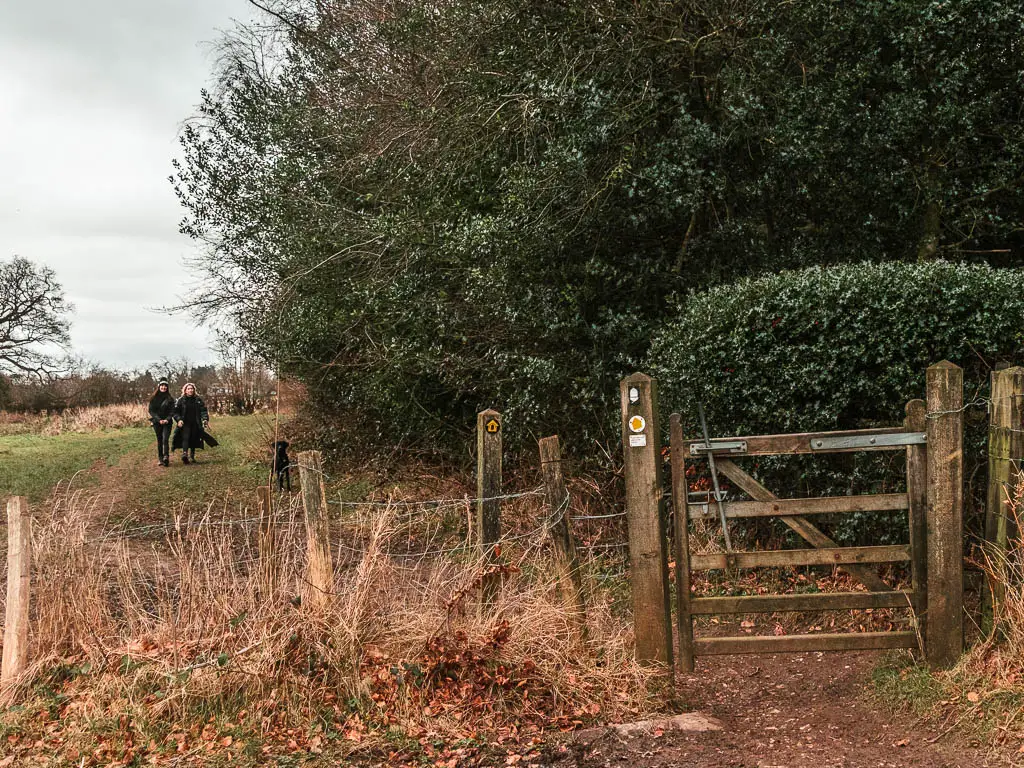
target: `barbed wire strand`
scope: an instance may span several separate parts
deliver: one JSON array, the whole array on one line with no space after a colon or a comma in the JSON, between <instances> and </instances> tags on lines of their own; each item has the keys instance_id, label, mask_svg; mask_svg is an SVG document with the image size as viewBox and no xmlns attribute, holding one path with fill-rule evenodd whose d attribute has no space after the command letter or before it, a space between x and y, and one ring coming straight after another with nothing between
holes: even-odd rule
<instances>
[{"instance_id":1,"label":"barbed wire strand","mask_svg":"<svg viewBox=\"0 0 1024 768\"><path fill-rule=\"evenodd\" d=\"M595 520L617 518L626 516L627 512L623 512L600 515L588 515L570 516L569 520L576 521Z\"/></svg>"},{"instance_id":2,"label":"barbed wire strand","mask_svg":"<svg viewBox=\"0 0 1024 768\"><path fill-rule=\"evenodd\" d=\"M543 489L539 488L529 491L506 494L490 497L485 497L454 499L442 499L415 501L353 501L329 500L327 504L357 507L415 507L427 505L463 506L469 504L492 501L509 500L533 496L545 496Z\"/></svg>"},{"instance_id":3,"label":"barbed wire strand","mask_svg":"<svg viewBox=\"0 0 1024 768\"><path fill-rule=\"evenodd\" d=\"M84 543L93 543L118 538L129 538L133 535L162 530L176 530L184 528L200 528L204 526L228 526L245 525L260 522L260 517L250 517L231 520L206 520L207 514L196 523L179 519L171 521L117 529L109 531L101 536L89 539ZM463 507L472 503L507 500L543 495L539 488L530 491L471 499L430 500L422 502L396 502L392 504L387 502L339 502L345 506L380 508L390 508L396 506L413 506L419 504L448 504L452 508ZM353 521L340 520L338 524L346 524Z\"/></svg>"}]
</instances>

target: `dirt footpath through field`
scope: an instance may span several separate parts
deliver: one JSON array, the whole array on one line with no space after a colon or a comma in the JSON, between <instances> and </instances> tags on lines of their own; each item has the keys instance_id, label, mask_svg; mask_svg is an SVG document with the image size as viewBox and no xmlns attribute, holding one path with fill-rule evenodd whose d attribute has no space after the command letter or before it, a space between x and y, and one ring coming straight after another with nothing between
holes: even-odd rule
<instances>
[{"instance_id":1,"label":"dirt footpath through field","mask_svg":"<svg viewBox=\"0 0 1024 768\"><path fill-rule=\"evenodd\" d=\"M553 755L552 765L574 765L583 768L626 766L634 768L849 768L921 766L931 768L978 768L1011 764L1006 758L989 754L959 738L955 730L938 738L943 731L932 731L910 716L893 716L870 698L871 672L878 660L877 653L815 653L767 656L734 656L698 660L698 671L680 678L679 695L690 707L720 721L722 730L699 733L665 732L627 738L610 731L589 731Z\"/></svg>"}]
</instances>

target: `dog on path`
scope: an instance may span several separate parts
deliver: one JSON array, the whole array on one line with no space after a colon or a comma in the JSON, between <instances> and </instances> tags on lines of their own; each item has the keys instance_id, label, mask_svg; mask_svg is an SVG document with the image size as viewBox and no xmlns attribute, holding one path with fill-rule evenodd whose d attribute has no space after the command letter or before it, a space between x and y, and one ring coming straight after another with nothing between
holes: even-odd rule
<instances>
[{"instance_id":1,"label":"dog on path","mask_svg":"<svg viewBox=\"0 0 1024 768\"><path fill-rule=\"evenodd\" d=\"M291 491L290 472L290 467L291 463L287 451L289 443L283 440L278 440L273 444L274 454L272 470L277 480L279 490L284 490L286 486L289 492Z\"/></svg>"}]
</instances>

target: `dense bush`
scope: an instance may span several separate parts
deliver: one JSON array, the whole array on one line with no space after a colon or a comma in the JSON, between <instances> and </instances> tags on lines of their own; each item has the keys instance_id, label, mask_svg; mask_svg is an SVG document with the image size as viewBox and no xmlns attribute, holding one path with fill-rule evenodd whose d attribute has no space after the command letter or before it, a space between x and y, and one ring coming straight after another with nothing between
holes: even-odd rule
<instances>
[{"instance_id":1,"label":"dense bush","mask_svg":"<svg viewBox=\"0 0 1024 768\"><path fill-rule=\"evenodd\" d=\"M451 449L464 458L476 410L497 406L508 417L507 446L534 450L530 434L558 430L569 448L601 456L594 442L614 447L617 380L642 360L673 296L736 278L816 265L947 257L1020 265L1024 256L1024 130L1021 88L1007 73L1024 71L1023 14L1019 0L869 0L799 3L758 0L588 0L538 3L533 0L329 2L272 0L273 13L227 37L216 82L185 129L174 184L186 211L181 230L203 244L190 311L222 328L226 317L275 370L305 383L317 414L352 456L377 448Z\"/></svg>"},{"instance_id":2,"label":"dense bush","mask_svg":"<svg viewBox=\"0 0 1024 768\"><path fill-rule=\"evenodd\" d=\"M989 370L998 362L1020 362L1024 329L1024 272L936 262L923 264L865 264L784 272L760 279L748 279L690 297L653 341L649 368L659 377L663 413L679 410L691 435L699 435L696 402L704 402L712 435L756 434L857 428L900 424L907 400L924 397L926 368L945 358L965 368L965 403L987 394ZM901 455L885 453L761 460L756 473L780 496L891 491L903 481ZM967 409L967 478L983 459L985 408ZM838 532L853 536L851 527Z\"/></svg>"}]
</instances>

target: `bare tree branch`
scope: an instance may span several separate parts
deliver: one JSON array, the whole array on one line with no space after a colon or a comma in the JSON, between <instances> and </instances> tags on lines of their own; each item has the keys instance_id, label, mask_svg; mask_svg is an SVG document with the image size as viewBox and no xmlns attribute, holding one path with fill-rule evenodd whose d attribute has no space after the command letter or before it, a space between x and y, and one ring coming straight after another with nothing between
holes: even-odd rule
<instances>
[{"instance_id":1,"label":"bare tree branch","mask_svg":"<svg viewBox=\"0 0 1024 768\"><path fill-rule=\"evenodd\" d=\"M47 267L38 267L27 259L16 257L8 262L0 262L0 372L15 373L40 377L56 372L61 365L53 352L54 348L64 348L69 342L70 325L66 317L74 308L65 300L63 290L52 270Z\"/></svg>"}]
</instances>

